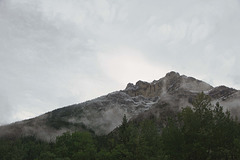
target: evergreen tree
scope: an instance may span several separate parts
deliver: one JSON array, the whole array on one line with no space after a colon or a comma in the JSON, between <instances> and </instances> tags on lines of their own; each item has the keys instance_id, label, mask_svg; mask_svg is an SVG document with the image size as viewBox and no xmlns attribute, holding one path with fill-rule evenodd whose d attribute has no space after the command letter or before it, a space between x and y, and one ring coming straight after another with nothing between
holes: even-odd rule
<instances>
[{"instance_id":1,"label":"evergreen tree","mask_svg":"<svg viewBox=\"0 0 240 160\"><path fill-rule=\"evenodd\" d=\"M124 114L121 126L119 128L119 138L120 142L124 144L125 146L129 140L130 134L129 128L128 128L129 126L127 120L126 115Z\"/></svg>"}]
</instances>

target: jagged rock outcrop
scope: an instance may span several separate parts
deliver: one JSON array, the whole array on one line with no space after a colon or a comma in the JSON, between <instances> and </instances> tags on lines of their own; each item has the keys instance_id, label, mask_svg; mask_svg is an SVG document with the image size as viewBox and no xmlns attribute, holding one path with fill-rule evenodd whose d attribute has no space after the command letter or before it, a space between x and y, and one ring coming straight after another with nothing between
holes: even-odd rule
<instances>
[{"instance_id":1,"label":"jagged rock outcrop","mask_svg":"<svg viewBox=\"0 0 240 160\"><path fill-rule=\"evenodd\" d=\"M158 118L159 124L163 125L167 121L168 117L176 115L182 107L190 106L194 98L198 93L203 92L211 97L213 103L220 102L225 108L233 112L236 116L240 116L240 91L230 88L224 86L220 86L215 88L204 82L191 77L188 77L175 72L168 72L166 76L158 80L155 80L150 83L142 81L138 81L135 85L131 83L127 85L126 89L114 92L104 96L82 103L73 105L58 109L35 118L0 127L0 137L9 137L11 138L29 135L34 135L39 138L48 141L53 140L64 132L69 131L71 132L76 131L84 131L86 130L91 131L99 135L107 134L120 125L124 114L130 119L134 121L141 121L142 119L154 117Z\"/></svg>"},{"instance_id":2,"label":"jagged rock outcrop","mask_svg":"<svg viewBox=\"0 0 240 160\"><path fill-rule=\"evenodd\" d=\"M214 99L219 98L217 99L221 98L222 101L223 99L223 101L233 94L237 92L239 92L235 89L226 87L227 86L220 86L218 87L217 87L213 89L208 93L209 95L210 96Z\"/></svg>"},{"instance_id":3,"label":"jagged rock outcrop","mask_svg":"<svg viewBox=\"0 0 240 160\"><path fill-rule=\"evenodd\" d=\"M174 93L183 91L198 92L207 91L212 89L214 88L210 85L204 82L191 77L183 76L185 75L180 76L180 74L175 72L171 72L166 74L166 76L156 81L157 80L155 80L151 83L140 81L138 81L135 86L131 83L129 83L124 91L126 93L131 96L136 96L141 95L145 97L152 97L161 96L167 93L170 94L174 94Z\"/></svg>"}]
</instances>

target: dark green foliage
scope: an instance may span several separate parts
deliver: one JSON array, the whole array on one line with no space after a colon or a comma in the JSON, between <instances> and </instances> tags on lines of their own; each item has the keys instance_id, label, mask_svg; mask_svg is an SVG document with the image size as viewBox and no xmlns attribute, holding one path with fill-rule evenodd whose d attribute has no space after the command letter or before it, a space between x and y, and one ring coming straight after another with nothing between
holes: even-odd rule
<instances>
[{"instance_id":1,"label":"dark green foliage","mask_svg":"<svg viewBox=\"0 0 240 160\"><path fill-rule=\"evenodd\" d=\"M182 160L183 158L182 152L183 154L184 139L183 135L179 127L178 128L178 124L172 120L169 120L169 123L163 131L162 134L161 139L162 137L163 148L165 151L166 155L172 159L177 160Z\"/></svg>"},{"instance_id":2,"label":"dark green foliage","mask_svg":"<svg viewBox=\"0 0 240 160\"><path fill-rule=\"evenodd\" d=\"M75 160L75 159L90 160L95 159L96 149L92 135L88 132L76 132L71 134L68 132L66 133L65 133L61 136L56 138L55 151L56 155L60 158L64 157L65 158L69 158Z\"/></svg>"},{"instance_id":3,"label":"dark green foliage","mask_svg":"<svg viewBox=\"0 0 240 160\"><path fill-rule=\"evenodd\" d=\"M240 139L240 130L239 123L231 118L229 111L224 112L222 106L220 106L218 102L215 106L210 103L210 98L202 93L197 96L197 97L193 104L193 107L186 107L180 112L178 120L175 122L171 122L163 131L162 137L163 139L165 152L172 158L170 159L203 160L209 159L212 160L220 160L224 159L231 160L239 159L239 150L238 143Z\"/></svg>"},{"instance_id":4,"label":"dark green foliage","mask_svg":"<svg viewBox=\"0 0 240 160\"><path fill-rule=\"evenodd\" d=\"M42 153L47 152L51 150L51 144L43 142L38 140L34 137L27 137L16 140L3 140L5 139L0 140L0 159L3 160L22 160L27 159L28 160L34 159L41 156Z\"/></svg>"},{"instance_id":5,"label":"dark green foliage","mask_svg":"<svg viewBox=\"0 0 240 160\"><path fill-rule=\"evenodd\" d=\"M62 119L57 120L53 119L49 119L47 122L47 126L48 125L56 129L61 129L59 128L66 127L67 128L72 125L72 123L61 120Z\"/></svg>"},{"instance_id":6,"label":"dark green foliage","mask_svg":"<svg viewBox=\"0 0 240 160\"><path fill-rule=\"evenodd\" d=\"M57 138L55 143L48 143L40 141L33 137L29 137L12 140L0 139L0 160L87 160L240 160L240 125L237 121L233 119L228 111L224 112L223 107L218 104L214 105L210 104L210 98L202 93L197 96L192 107L187 107L182 109L177 118L170 119L164 128L158 128L158 119L154 118L148 120L144 120L140 123L128 122L126 116L124 115L122 123L115 131L108 135L104 136L97 136L90 132L76 132L72 133L68 132Z\"/></svg>"},{"instance_id":7,"label":"dark green foliage","mask_svg":"<svg viewBox=\"0 0 240 160\"><path fill-rule=\"evenodd\" d=\"M124 144L125 144L129 141L130 137L130 130L128 122L127 124L127 119L125 114L123 118L122 124L119 128L119 141Z\"/></svg>"},{"instance_id":8,"label":"dark green foliage","mask_svg":"<svg viewBox=\"0 0 240 160\"><path fill-rule=\"evenodd\" d=\"M52 160L56 159L56 155L53 153L49 151L47 151L42 153L41 153L38 159L41 160Z\"/></svg>"},{"instance_id":9,"label":"dark green foliage","mask_svg":"<svg viewBox=\"0 0 240 160\"><path fill-rule=\"evenodd\" d=\"M161 140L160 135L157 129L156 124L153 120L147 120L143 121L139 124L135 124L131 122L127 123L126 124L127 120L125 116L124 116L122 124L119 128L117 137L115 137L115 146L111 151L113 157L111 158L116 159L135 159L139 160L150 159L160 159L158 158L162 156L161 144Z\"/></svg>"}]
</instances>

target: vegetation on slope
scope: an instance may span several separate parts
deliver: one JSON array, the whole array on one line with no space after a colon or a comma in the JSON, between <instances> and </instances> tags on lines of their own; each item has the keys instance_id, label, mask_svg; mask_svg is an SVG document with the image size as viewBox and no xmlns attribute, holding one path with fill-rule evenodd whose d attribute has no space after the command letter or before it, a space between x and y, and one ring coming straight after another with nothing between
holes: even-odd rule
<instances>
[{"instance_id":1,"label":"vegetation on slope","mask_svg":"<svg viewBox=\"0 0 240 160\"><path fill-rule=\"evenodd\" d=\"M80 160L119 160L117 159L126 160L209 160L235 160L240 159L240 126L237 120L233 119L228 111L223 111L223 107L218 104L214 105L210 105L210 98L202 93L198 95L192 107L183 108L177 117L169 118L167 125L163 128L158 128L157 119L145 120L140 123L128 122L125 115L122 123L115 131L106 136L97 136L92 133L84 132L65 133L61 136L57 138L55 143L49 143L40 141L32 137L27 137L16 140L1 139L0 144L0 159L5 160Z\"/></svg>"}]
</instances>

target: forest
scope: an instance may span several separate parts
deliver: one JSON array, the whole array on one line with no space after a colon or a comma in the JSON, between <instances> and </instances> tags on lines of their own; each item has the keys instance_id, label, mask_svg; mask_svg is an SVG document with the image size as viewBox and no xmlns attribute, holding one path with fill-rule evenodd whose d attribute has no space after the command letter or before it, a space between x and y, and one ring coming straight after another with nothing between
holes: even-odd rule
<instances>
[{"instance_id":1,"label":"forest","mask_svg":"<svg viewBox=\"0 0 240 160\"><path fill-rule=\"evenodd\" d=\"M231 116L230 111L225 111L223 106L218 103L212 105L209 97L201 92L195 99L191 107L188 106L184 108L174 117L169 117L167 123L160 129L156 118L142 120L139 124L132 121L128 121L125 115L120 126L108 135L98 136L90 132L67 132L56 138L56 142L46 142L39 140L34 137L24 137L17 139L0 139L0 160L240 160L240 125L238 119Z\"/></svg>"}]
</instances>

